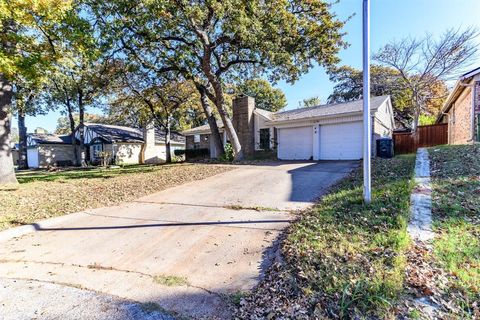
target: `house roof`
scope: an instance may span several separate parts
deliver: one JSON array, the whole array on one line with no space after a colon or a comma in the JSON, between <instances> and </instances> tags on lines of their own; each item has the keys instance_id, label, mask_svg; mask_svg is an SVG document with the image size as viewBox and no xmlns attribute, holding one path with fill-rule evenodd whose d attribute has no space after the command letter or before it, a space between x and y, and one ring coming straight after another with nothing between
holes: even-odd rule
<instances>
[{"instance_id":1,"label":"house roof","mask_svg":"<svg viewBox=\"0 0 480 320\"><path fill-rule=\"evenodd\" d=\"M454 101L456 100L466 87L464 82L469 82L472 78L480 73L480 67L479 67L467 72L460 76L459 80L456 82L454 87L445 101L444 105L443 105L439 114L436 121L438 124L442 120L444 113L447 113L451 107Z\"/></svg>"},{"instance_id":2,"label":"house roof","mask_svg":"<svg viewBox=\"0 0 480 320\"><path fill-rule=\"evenodd\" d=\"M143 131L141 129L123 126L112 125L95 123L85 123L85 126L96 133L107 142L111 143L114 142L142 143L144 142ZM165 134L162 130L155 129L155 143L165 143ZM171 132L171 142L184 143L186 139L180 134L176 132Z\"/></svg>"},{"instance_id":3,"label":"house roof","mask_svg":"<svg viewBox=\"0 0 480 320\"><path fill-rule=\"evenodd\" d=\"M259 108L255 108L254 111L255 112L260 115L269 120L273 119L275 113L270 111L264 110Z\"/></svg>"},{"instance_id":4,"label":"house roof","mask_svg":"<svg viewBox=\"0 0 480 320\"><path fill-rule=\"evenodd\" d=\"M72 140L71 135L67 135L45 134L40 134L30 133L32 134L28 134L28 137L36 143L39 144L71 144Z\"/></svg>"},{"instance_id":5,"label":"house roof","mask_svg":"<svg viewBox=\"0 0 480 320\"><path fill-rule=\"evenodd\" d=\"M184 135L188 135L203 134L210 133L210 127L208 123L207 124L193 128L186 130L181 133ZM219 129L222 131L224 126L222 121L221 120L217 120L216 122Z\"/></svg>"},{"instance_id":6,"label":"house roof","mask_svg":"<svg viewBox=\"0 0 480 320\"><path fill-rule=\"evenodd\" d=\"M328 104L311 107L297 109L275 113L273 116L272 122L280 122L292 120L300 120L305 119L327 117L334 116L338 116L355 113L361 113L363 110L363 100L356 100L356 101ZM386 94L385 96L371 97L371 112L375 111L385 102L390 98Z\"/></svg>"},{"instance_id":7,"label":"house roof","mask_svg":"<svg viewBox=\"0 0 480 320\"><path fill-rule=\"evenodd\" d=\"M114 142L126 142L135 143L133 142L143 143L143 132L138 129L124 126L120 126L103 124L95 123L85 123L84 126L93 131L97 134L107 142L111 143Z\"/></svg>"}]
</instances>

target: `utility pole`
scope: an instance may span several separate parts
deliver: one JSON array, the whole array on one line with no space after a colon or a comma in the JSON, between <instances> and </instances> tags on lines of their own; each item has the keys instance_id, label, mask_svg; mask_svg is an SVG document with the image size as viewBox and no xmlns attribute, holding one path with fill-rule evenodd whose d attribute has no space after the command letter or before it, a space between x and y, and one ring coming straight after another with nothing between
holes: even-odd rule
<instances>
[{"instance_id":1,"label":"utility pole","mask_svg":"<svg viewBox=\"0 0 480 320\"><path fill-rule=\"evenodd\" d=\"M364 179L363 188L363 192L364 202L368 205L371 201L371 136L372 138L371 125L370 98L370 0L363 0L363 123L364 127L363 144L363 175Z\"/></svg>"}]
</instances>

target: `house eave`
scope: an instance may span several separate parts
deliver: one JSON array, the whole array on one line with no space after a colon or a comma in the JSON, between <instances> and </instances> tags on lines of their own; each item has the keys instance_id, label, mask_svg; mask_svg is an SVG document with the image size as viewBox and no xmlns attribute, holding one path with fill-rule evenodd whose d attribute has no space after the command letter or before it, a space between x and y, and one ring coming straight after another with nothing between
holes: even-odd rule
<instances>
[{"instance_id":1,"label":"house eave","mask_svg":"<svg viewBox=\"0 0 480 320\"><path fill-rule=\"evenodd\" d=\"M453 89L448 96L438 116L437 115L436 123L440 123L445 113L448 113L451 107L453 102L457 99L466 88L465 84L469 83L476 75L480 74L480 68L477 68L461 76L456 82Z\"/></svg>"},{"instance_id":2,"label":"house eave","mask_svg":"<svg viewBox=\"0 0 480 320\"><path fill-rule=\"evenodd\" d=\"M265 123L268 128L273 126L289 124L289 125L298 124L315 123L327 120L336 119L340 119L344 118L346 119L354 117L362 116L363 114L360 110L355 112L351 112L338 114L334 114L326 116L321 116L305 118L293 119L288 119L276 121L274 120L268 121ZM371 116L374 116L378 109L373 109L375 110L371 110Z\"/></svg>"},{"instance_id":3,"label":"house eave","mask_svg":"<svg viewBox=\"0 0 480 320\"><path fill-rule=\"evenodd\" d=\"M437 115L436 123L440 123L445 113L449 113L448 112L452 106L453 102L460 96L465 89L467 87L466 86L462 84L464 83L466 79L461 80L463 79L457 81L453 89L447 98L438 116Z\"/></svg>"}]
</instances>

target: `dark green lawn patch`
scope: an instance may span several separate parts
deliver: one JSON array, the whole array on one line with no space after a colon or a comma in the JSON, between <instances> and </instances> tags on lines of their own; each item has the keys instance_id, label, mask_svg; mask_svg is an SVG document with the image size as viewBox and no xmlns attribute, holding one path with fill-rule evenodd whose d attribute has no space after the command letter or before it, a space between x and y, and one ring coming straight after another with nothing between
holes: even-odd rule
<instances>
[{"instance_id":1,"label":"dark green lawn patch","mask_svg":"<svg viewBox=\"0 0 480 320\"><path fill-rule=\"evenodd\" d=\"M373 186L373 202L369 205L364 205L362 198L362 175L361 168L339 184L317 205L311 210L302 214L297 222L292 225L282 246L283 264L274 265L267 275L265 280L251 297L246 298L239 310L240 317L251 315L276 318L281 315L293 318L335 318L350 319L356 316L372 316L385 317L393 312L394 304L403 292L404 272L406 261L405 252L409 245L409 239L406 229L409 213L409 201L413 183L414 155L406 155L390 159L374 159L372 168Z\"/></svg>"},{"instance_id":2,"label":"dark green lawn patch","mask_svg":"<svg viewBox=\"0 0 480 320\"><path fill-rule=\"evenodd\" d=\"M434 251L437 258L443 267L455 276L452 287L463 291L465 300L463 302L466 313L472 316L476 307L480 313L480 305L474 306L475 302L480 301L480 145L471 145L433 147L429 150L431 161L433 194L432 198L434 225L437 235L434 245Z\"/></svg>"}]
</instances>

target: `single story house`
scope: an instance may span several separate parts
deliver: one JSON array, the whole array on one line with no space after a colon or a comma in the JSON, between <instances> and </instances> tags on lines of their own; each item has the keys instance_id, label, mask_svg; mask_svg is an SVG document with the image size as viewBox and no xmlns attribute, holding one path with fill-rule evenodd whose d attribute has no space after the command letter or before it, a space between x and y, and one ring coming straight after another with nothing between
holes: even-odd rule
<instances>
[{"instance_id":1,"label":"single story house","mask_svg":"<svg viewBox=\"0 0 480 320\"><path fill-rule=\"evenodd\" d=\"M84 142L86 149L86 160L91 164L100 164L103 153L109 153L111 163L132 164L156 164L165 162L166 154L165 136L162 131L155 129L153 125L149 125L144 130L130 127L92 123L84 123ZM50 134L44 135L30 134L28 138L27 160L30 168L41 168L56 165L71 165L75 163L75 148L69 135L56 135ZM185 137L175 132L171 132L171 151L185 148ZM75 134L76 144L79 145L80 133L77 127Z\"/></svg>"},{"instance_id":2,"label":"single story house","mask_svg":"<svg viewBox=\"0 0 480 320\"><path fill-rule=\"evenodd\" d=\"M75 160L74 148L72 144L72 140L71 135L66 135L44 134L36 133L27 135L27 162L30 168L42 168L52 166L66 166L73 165Z\"/></svg>"},{"instance_id":3,"label":"single story house","mask_svg":"<svg viewBox=\"0 0 480 320\"><path fill-rule=\"evenodd\" d=\"M283 160L355 160L363 158L363 117L363 100L349 102L330 104L279 112L270 112L256 108L253 98L245 96L234 99L233 104L233 123L242 146L246 155L251 155L260 150L267 150L276 149L278 159ZM371 98L372 136L372 154L375 155L375 140L382 137L391 137L395 125L391 101L389 95ZM211 158L216 156L208 124L182 132L186 137L186 148L209 148ZM224 143L228 141L223 124L218 122L219 130L223 137Z\"/></svg>"},{"instance_id":4,"label":"single story house","mask_svg":"<svg viewBox=\"0 0 480 320\"><path fill-rule=\"evenodd\" d=\"M437 119L437 123L448 123L448 144L462 144L471 143L476 141L480 141L480 67L462 75L456 83L453 89L445 102Z\"/></svg>"},{"instance_id":5,"label":"single story house","mask_svg":"<svg viewBox=\"0 0 480 320\"><path fill-rule=\"evenodd\" d=\"M157 129L152 125L147 126L144 130L129 127L94 123L84 123L84 143L87 147L87 158L90 162L95 163L99 162L101 153L105 152L109 153L115 162L125 164L136 164L140 163L151 164L156 164L165 162L166 156L165 133ZM171 148L172 156L175 149L181 149L185 148L185 137L175 132L171 132ZM78 140L80 136L78 128L75 136Z\"/></svg>"}]
</instances>

